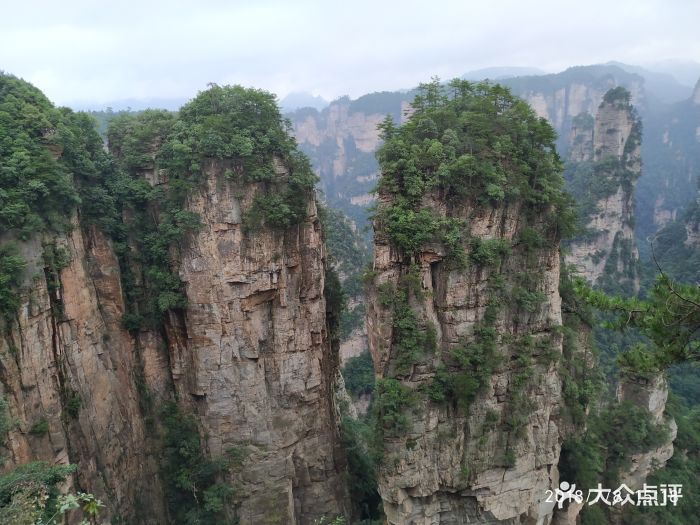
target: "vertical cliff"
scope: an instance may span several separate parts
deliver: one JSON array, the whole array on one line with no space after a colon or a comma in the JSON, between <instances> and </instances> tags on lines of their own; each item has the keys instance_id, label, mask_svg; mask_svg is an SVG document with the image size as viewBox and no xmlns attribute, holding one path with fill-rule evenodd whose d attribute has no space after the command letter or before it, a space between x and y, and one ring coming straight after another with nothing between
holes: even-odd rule
<instances>
[{"instance_id":1,"label":"vertical cliff","mask_svg":"<svg viewBox=\"0 0 700 525\"><path fill-rule=\"evenodd\" d=\"M239 489L241 523L309 523L323 515L335 515L347 512L341 474L342 460L337 443L331 385L338 365L336 355L331 355L324 294L324 246L313 196L308 197L302 222L282 232L267 228L244 234L243 217L252 204L260 185L222 182L225 166L217 161L205 166L206 186L188 197L188 209L197 213L204 224L182 253L179 274L185 285L188 303L183 319L188 341L177 346L178 360L171 366L180 372L174 383L200 416L209 454L222 457L229 447L242 447L247 455L239 474L234 476ZM277 177L289 177L288 169L280 164Z\"/></svg>"},{"instance_id":2,"label":"vertical cliff","mask_svg":"<svg viewBox=\"0 0 700 525\"><path fill-rule=\"evenodd\" d=\"M11 268L12 294L2 294L3 335L0 339L2 393L18 426L9 433L10 466L37 459L78 466L73 484L95 494L107 504L100 518L135 523L177 523L193 519L215 522L311 524L323 516L349 515L343 453L339 448L332 386L337 374L337 348L332 350L325 285L326 254L313 191L315 178L305 157L297 152L270 93L236 87L212 87L182 109L179 116L151 111L116 121L110 132L111 160L87 118L58 112L32 87L11 78L9 97L19 97L19 116L35 106L46 112L46 123L35 127L17 121L18 136L28 135L29 154L55 172L56 187L67 194L59 204L26 202L27 216L13 221L0 239L1 269ZM55 210L73 218L63 224L53 223ZM43 222L37 232L26 227L31 220ZM3 162L20 154L2 149ZM32 171L17 172L26 179Z\"/></svg>"},{"instance_id":3,"label":"vertical cliff","mask_svg":"<svg viewBox=\"0 0 700 525\"><path fill-rule=\"evenodd\" d=\"M54 109L38 90L13 77L1 75L0 82L2 128L7 132L0 145L3 173L1 252L3 311L0 345L0 391L16 424L10 431L6 443L9 459L4 468L38 459L57 464L76 463L79 467L73 483L109 502L105 518L162 522L165 514L157 458L150 455L147 424L141 416L135 373L138 367L134 341L120 323L125 310L118 261L105 234L76 215L76 204L87 197L80 186L101 176L100 169L107 161L102 142L88 117ZM22 264L12 280L5 272L13 258ZM94 205L99 196L90 193Z\"/></svg>"},{"instance_id":4,"label":"vertical cliff","mask_svg":"<svg viewBox=\"0 0 700 525\"><path fill-rule=\"evenodd\" d=\"M128 260L146 260L145 275L159 276L153 281L136 279L132 313L137 320L139 337L152 331L147 320L152 317L161 324L159 335L166 347L171 380L180 411L194 413L208 459L227 462L215 485L234 488L228 504L242 523L310 523L321 516L347 513L347 496L341 478L344 465L338 446L332 385L337 373L337 355L331 348L324 293L325 250L313 192L314 177L306 158L299 154L284 125L271 95L260 91L213 86L181 109L177 122L168 123L164 116L148 115L124 124L125 142L119 126L113 126L110 145L133 181L149 181L147 213L156 217L145 235L136 202L127 202L135 237L147 240L133 244ZM164 235L176 241L166 248L150 243L151 235ZM185 497L181 485L170 489L170 496ZM134 136L141 138L135 145L128 138ZM162 275L163 262L171 274Z\"/></svg>"},{"instance_id":5,"label":"vertical cliff","mask_svg":"<svg viewBox=\"0 0 700 525\"><path fill-rule=\"evenodd\" d=\"M538 115L547 119L560 135L557 144L559 151L566 153L569 147L567 140L577 116L583 113L594 115L603 100L605 93L619 86L623 86L630 92L633 103L638 106L645 104L648 97L643 76L631 73L616 65L600 65L571 67L560 73L546 75L517 77L504 80L504 84L510 87L515 94L526 100Z\"/></svg>"},{"instance_id":6,"label":"vertical cliff","mask_svg":"<svg viewBox=\"0 0 700 525\"><path fill-rule=\"evenodd\" d=\"M634 233L634 188L641 171L640 155L641 125L631 105L629 92L620 87L607 92L596 114L592 129L590 119L582 114L575 120L572 135L571 157L565 176L569 181L572 192L578 203L584 234L573 240L569 247L570 252L566 257L567 263L571 264L589 281L609 290L633 292L639 289L638 253Z\"/></svg>"},{"instance_id":7,"label":"vertical cliff","mask_svg":"<svg viewBox=\"0 0 700 525\"><path fill-rule=\"evenodd\" d=\"M375 225L375 254L367 320L370 346L379 378L375 391L378 429L383 451L378 484L388 523L498 523L543 522L552 512L544 500L546 490L557 482L560 439L561 380L557 363L561 354L561 306L559 294L559 236L568 213L551 128L502 88L454 80L447 89L431 83L414 103L416 111L401 129L384 124L385 143L379 154L382 171Z\"/></svg>"},{"instance_id":8,"label":"vertical cliff","mask_svg":"<svg viewBox=\"0 0 700 525\"><path fill-rule=\"evenodd\" d=\"M668 388L666 380L663 374L657 374L649 377L623 377L617 389L618 402L623 403L627 402L639 407L650 415L651 423L668 427L668 435L660 443L656 443L651 449L638 452L632 455L627 466L620 474L621 481L634 490L638 490L643 484L651 473L663 467L672 456L674 451L673 442L677 433L677 426L673 418L665 413L668 396Z\"/></svg>"}]
</instances>

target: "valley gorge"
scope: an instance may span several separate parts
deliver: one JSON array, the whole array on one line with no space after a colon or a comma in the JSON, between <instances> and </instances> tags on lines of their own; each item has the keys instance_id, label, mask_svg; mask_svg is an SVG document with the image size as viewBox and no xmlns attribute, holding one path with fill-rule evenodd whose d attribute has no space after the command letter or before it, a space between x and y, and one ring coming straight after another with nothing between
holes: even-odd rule
<instances>
[{"instance_id":1,"label":"valley gorge","mask_svg":"<svg viewBox=\"0 0 700 525\"><path fill-rule=\"evenodd\" d=\"M688 415L668 412L668 382L663 370L631 366L635 356L611 369L601 366L597 321L578 275L597 290L633 296L645 285L635 218L635 193L646 173L639 115L650 97L638 77L624 72L609 76L596 73L549 93L513 78L509 87L456 80L444 85L436 81L406 93L383 93L336 101L323 111L297 110L288 128L271 93L237 86L210 86L175 113L151 110L114 117L103 142L88 115L54 107L33 85L0 73L0 144L3 183L0 195L0 393L6 415L2 473L10 476L37 461L37 479L62 479L41 469L66 466L64 492L87 491L104 502L95 523L174 524L394 525L634 523L640 515L548 503L545 495L566 480L588 489L598 483L624 482L636 490L673 459L676 435L687 457ZM658 226L659 261L700 254L697 203L675 195L664 201L674 209L643 220ZM684 123L669 127L667 146L680 159L692 185L697 160ZM20 490L9 495L0 509L22 504ZM640 433L619 438L615 432L636 423ZM326 198L315 194L318 176Z\"/></svg>"}]
</instances>

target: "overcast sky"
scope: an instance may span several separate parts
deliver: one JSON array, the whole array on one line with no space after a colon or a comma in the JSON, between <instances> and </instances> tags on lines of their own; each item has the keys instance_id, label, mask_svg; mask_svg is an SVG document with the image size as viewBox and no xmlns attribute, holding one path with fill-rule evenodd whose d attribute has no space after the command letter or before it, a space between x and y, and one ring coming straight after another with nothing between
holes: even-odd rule
<instances>
[{"instance_id":1,"label":"overcast sky","mask_svg":"<svg viewBox=\"0 0 700 525\"><path fill-rule=\"evenodd\" d=\"M307 91L331 99L346 93L355 97L367 92L411 87L436 75L448 79L474 69L495 66L531 66L554 72L570 66L615 60L642 65L668 59L700 61L700 0L541 0L383 1L379 0L311 1L137 0L93 1L81 0L41 1L3 1L0 20L0 69L31 81L59 105L98 105L124 99L149 99L190 98L210 82L260 87L283 96L292 91Z\"/></svg>"}]
</instances>

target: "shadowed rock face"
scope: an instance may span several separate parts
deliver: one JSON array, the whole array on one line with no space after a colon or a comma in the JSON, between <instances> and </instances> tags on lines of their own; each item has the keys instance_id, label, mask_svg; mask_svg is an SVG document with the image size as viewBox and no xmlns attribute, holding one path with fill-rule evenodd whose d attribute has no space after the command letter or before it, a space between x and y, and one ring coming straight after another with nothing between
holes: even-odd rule
<instances>
[{"instance_id":1,"label":"shadowed rock face","mask_svg":"<svg viewBox=\"0 0 700 525\"><path fill-rule=\"evenodd\" d=\"M77 223L71 235L41 239L54 242L68 253L71 262L60 273L60 285L56 288L42 258L43 249L39 239L23 244L21 250L28 263L29 292L25 294L15 322L0 342L0 361L2 365L2 390L19 428L10 432L8 446L11 452L11 463L18 464L39 459L59 464L74 463L78 465L77 482L109 503L108 515L120 515L128 519L136 519L134 509L139 506L139 520L161 520L165 514L157 462L139 406L139 397L133 376L139 368L135 342L119 323L124 309L118 263L107 240L98 230L90 227L82 230ZM29 432L40 420L48 423L47 433Z\"/></svg>"},{"instance_id":2,"label":"shadowed rock face","mask_svg":"<svg viewBox=\"0 0 700 525\"><path fill-rule=\"evenodd\" d=\"M561 353L561 338L554 327L561 325L561 301L559 295L559 253L557 239L549 238L546 246L529 252L515 241L523 228L541 226L524 219L520 203L489 209L467 202L450 207L437 195L424 196L424 203L445 216L469 218L470 235L485 239L502 239L513 245L511 254L487 268L471 263L464 269L451 268L441 247L428 246L410 262L389 243L383 231L375 225L374 277L367 316L369 343L379 376L391 377L398 357L393 338L396 322L391 311L382 306L382 291L396 284L416 267L420 290L409 295L409 304L421 324L435 327L436 354L427 353L400 381L418 399L404 412L408 420L406 432L386 435L378 485L389 524L546 523L551 516L551 505L544 502L546 490L558 481L557 465L560 451L560 429L561 381L556 363ZM478 327L484 325L490 304L497 311L495 321L497 365L485 381L486 385L468 407L431 401L425 393L438 373L438 353L479 342ZM541 294L542 301L528 310L521 308L508 292L501 298L494 298L493 282L501 282L506 291L525 274L534 275L533 289ZM520 344L527 340L534 344L529 357L523 359ZM516 423L513 415L521 416Z\"/></svg>"}]
</instances>

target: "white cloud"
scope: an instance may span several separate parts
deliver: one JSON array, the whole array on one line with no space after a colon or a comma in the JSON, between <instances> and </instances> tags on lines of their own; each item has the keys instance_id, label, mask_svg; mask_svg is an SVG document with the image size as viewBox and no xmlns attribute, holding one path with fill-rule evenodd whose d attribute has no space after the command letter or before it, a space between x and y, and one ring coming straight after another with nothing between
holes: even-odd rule
<instances>
[{"instance_id":1,"label":"white cloud","mask_svg":"<svg viewBox=\"0 0 700 525\"><path fill-rule=\"evenodd\" d=\"M60 2L27 1L4 6L0 27L0 68L32 81L58 103L87 102L100 103L129 98L189 98L209 82L245 84L271 90L282 96L291 91L307 91L331 98L347 93L355 97L369 91L410 87L436 74L446 79L476 68L504 65L536 66L546 70L560 70L568 66L614 60L642 64L668 59L694 60L700 57L700 39L695 26L700 17L700 2L681 0L589 0L585 2L501 0L497 2L455 1L396 1L358 0L353 2L205 1L195 2L126 0L111 3L67 0Z\"/></svg>"}]
</instances>

